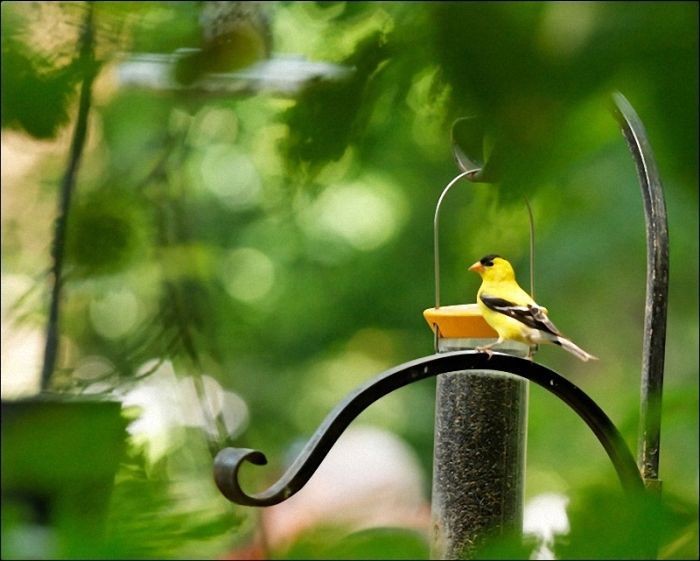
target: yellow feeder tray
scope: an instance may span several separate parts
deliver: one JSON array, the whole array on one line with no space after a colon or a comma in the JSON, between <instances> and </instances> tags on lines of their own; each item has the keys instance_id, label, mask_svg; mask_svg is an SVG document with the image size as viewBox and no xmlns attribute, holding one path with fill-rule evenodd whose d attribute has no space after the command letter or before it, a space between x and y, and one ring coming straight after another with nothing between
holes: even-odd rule
<instances>
[{"instance_id":1,"label":"yellow feeder tray","mask_svg":"<svg viewBox=\"0 0 700 561\"><path fill-rule=\"evenodd\" d=\"M441 338L457 338L490 339L498 337L497 333L486 323L481 314L478 304L470 304L443 306L424 310L423 314L430 327L434 332L436 324Z\"/></svg>"}]
</instances>

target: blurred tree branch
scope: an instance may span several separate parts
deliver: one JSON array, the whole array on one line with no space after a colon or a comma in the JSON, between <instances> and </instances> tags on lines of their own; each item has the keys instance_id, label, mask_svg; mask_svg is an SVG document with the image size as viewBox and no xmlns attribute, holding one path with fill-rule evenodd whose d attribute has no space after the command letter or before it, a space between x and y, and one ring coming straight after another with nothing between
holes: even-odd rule
<instances>
[{"instance_id":1,"label":"blurred tree branch","mask_svg":"<svg viewBox=\"0 0 700 561\"><path fill-rule=\"evenodd\" d=\"M56 219L52 249L52 257L53 261L51 275L52 288L41 377L41 386L44 390L49 387L52 374L55 368L58 354L58 342L59 318L63 268L67 221L78 169L86 141L88 116L91 103L92 85L97 72L94 56L93 4L89 2L80 41L79 63L83 72L77 119L73 134L67 167L60 186L59 211Z\"/></svg>"}]
</instances>

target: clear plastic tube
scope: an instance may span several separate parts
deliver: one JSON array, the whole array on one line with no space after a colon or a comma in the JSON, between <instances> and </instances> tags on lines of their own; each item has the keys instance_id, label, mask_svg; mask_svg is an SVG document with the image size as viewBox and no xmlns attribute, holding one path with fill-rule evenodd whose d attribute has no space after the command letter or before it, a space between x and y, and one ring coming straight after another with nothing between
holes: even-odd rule
<instances>
[{"instance_id":1,"label":"clear plastic tube","mask_svg":"<svg viewBox=\"0 0 700 561\"><path fill-rule=\"evenodd\" d=\"M484 538L506 532L521 532L522 524L527 415L528 384L526 380L506 373L488 370L445 373L437 377L434 449L432 509L433 527L431 554L432 559L463 559L472 557ZM437 346L440 352L471 349L491 343L494 339L440 339ZM528 355L529 346L515 342L505 342L492 350L524 357Z\"/></svg>"}]
</instances>

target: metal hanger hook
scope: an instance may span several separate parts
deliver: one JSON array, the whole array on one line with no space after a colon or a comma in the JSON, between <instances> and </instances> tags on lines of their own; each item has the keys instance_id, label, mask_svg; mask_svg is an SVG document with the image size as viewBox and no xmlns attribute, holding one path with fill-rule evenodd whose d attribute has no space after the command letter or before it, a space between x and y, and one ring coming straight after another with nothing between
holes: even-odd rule
<instances>
[{"instance_id":1,"label":"metal hanger hook","mask_svg":"<svg viewBox=\"0 0 700 561\"><path fill-rule=\"evenodd\" d=\"M434 264L435 286L435 307L437 310L440 306L440 265L439 242L439 223L441 206L448 192L460 179L465 178L470 180L477 177L482 168L475 168L461 173L454 177L446 186L443 190L437 202L434 218ZM535 298L534 278L535 264L535 228L533 211L528 199L525 195L524 199L528 214L529 224L530 276L530 294L533 299Z\"/></svg>"},{"instance_id":2,"label":"metal hanger hook","mask_svg":"<svg viewBox=\"0 0 700 561\"><path fill-rule=\"evenodd\" d=\"M435 308L440 308L440 268L439 245L439 222L441 205L447 193L451 188L455 184L464 177L469 178L473 177L481 171L481 168L474 169L465 171L459 174L450 181L443 190L437 202L434 218L434 262L435 284Z\"/></svg>"}]
</instances>

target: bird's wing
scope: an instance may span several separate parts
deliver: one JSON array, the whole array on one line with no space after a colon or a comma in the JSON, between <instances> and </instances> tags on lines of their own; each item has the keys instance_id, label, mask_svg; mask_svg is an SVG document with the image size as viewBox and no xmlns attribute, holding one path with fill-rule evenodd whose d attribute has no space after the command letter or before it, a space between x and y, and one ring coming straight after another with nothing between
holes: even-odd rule
<instances>
[{"instance_id":1,"label":"bird's wing","mask_svg":"<svg viewBox=\"0 0 700 561\"><path fill-rule=\"evenodd\" d=\"M518 321L531 328L540 330L558 336L562 335L554 324L550 321L543 309L536 304L519 305L505 299L481 294L480 297L485 306L494 311L501 313Z\"/></svg>"}]
</instances>

